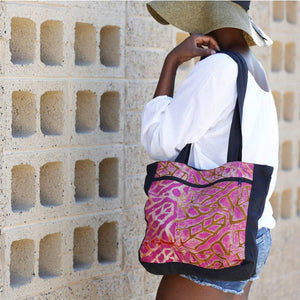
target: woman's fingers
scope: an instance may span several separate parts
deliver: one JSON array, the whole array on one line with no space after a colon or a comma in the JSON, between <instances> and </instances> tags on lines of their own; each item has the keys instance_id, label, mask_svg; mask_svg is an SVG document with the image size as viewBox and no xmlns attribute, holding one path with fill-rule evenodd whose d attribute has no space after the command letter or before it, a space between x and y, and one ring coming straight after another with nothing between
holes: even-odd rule
<instances>
[{"instance_id":1,"label":"woman's fingers","mask_svg":"<svg viewBox=\"0 0 300 300\"><path fill-rule=\"evenodd\" d=\"M193 39L195 48L194 49L195 52L194 52L196 56L208 56L216 53L216 50L220 50L220 49L217 42L213 37L209 36L202 35L196 34L194 34L190 36Z\"/></svg>"},{"instance_id":2,"label":"woman's fingers","mask_svg":"<svg viewBox=\"0 0 300 300\"><path fill-rule=\"evenodd\" d=\"M217 52L213 49L207 48L203 48L195 47L194 51L194 55L192 56L208 56L216 53Z\"/></svg>"},{"instance_id":3,"label":"woman's fingers","mask_svg":"<svg viewBox=\"0 0 300 300\"><path fill-rule=\"evenodd\" d=\"M206 46L211 49L217 50L221 50L220 49L217 42L213 37L206 35L193 34L191 37L192 37L197 44L198 47L205 46Z\"/></svg>"},{"instance_id":4,"label":"woman's fingers","mask_svg":"<svg viewBox=\"0 0 300 300\"><path fill-rule=\"evenodd\" d=\"M208 56L217 52L215 51L220 49L216 41L213 37L197 34L193 34L185 40L170 52L170 55L177 61L179 65L186 61L187 61L197 56Z\"/></svg>"}]
</instances>

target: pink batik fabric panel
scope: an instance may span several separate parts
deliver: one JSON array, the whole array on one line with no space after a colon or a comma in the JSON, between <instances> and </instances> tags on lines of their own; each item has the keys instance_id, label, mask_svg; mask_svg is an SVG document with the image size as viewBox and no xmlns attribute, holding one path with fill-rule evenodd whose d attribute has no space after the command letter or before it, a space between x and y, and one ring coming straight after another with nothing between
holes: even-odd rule
<instances>
[{"instance_id":1,"label":"pink batik fabric panel","mask_svg":"<svg viewBox=\"0 0 300 300\"><path fill-rule=\"evenodd\" d=\"M245 246L247 215L252 184L246 182L230 181L231 177L241 177L251 180L253 179L253 165L240 162L228 163L217 169L204 171L198 171L180 163L168 162L159 162L156 177L167 176L177 177L191 183L203 185L215 183L207 187L201 188L190 186L168 179L153 182L148 192L149 197L145 207L145 213L147 221L146 235L140 250L141 261L152 263L159 263L178 262L191 264L210 269L220 269L241 264L245 257ZM214 183L216 180L227 179L230 180Z\"/></svg>"}]
</instances>

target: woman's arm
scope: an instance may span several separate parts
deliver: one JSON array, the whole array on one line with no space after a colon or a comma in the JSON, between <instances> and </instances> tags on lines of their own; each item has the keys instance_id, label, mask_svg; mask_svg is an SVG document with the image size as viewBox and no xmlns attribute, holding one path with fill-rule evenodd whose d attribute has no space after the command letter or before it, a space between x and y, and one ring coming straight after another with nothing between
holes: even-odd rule
<instances>
[{"instance_id":1,"label":"woman's arm","mask_svg":"<svg viewBox=\"0 0 300 300\"><path fill-rule=\"evenodd\" d=\"M162 95L173 97L174 85L176 73L178 66L186 61L198 56L208 56L217 52L214 51L219 49L218 45L214 38L198 34L193 34L186 39L168 54L165 60L156 89L154 96L155 97ZM209 47L204 49L203 46Z\"/></svg>"}]
</instances>

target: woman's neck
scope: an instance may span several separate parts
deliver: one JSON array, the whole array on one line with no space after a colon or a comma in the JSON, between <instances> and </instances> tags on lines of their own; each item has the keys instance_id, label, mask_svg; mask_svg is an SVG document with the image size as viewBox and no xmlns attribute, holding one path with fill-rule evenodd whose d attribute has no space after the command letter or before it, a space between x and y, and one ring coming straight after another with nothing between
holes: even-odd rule
<instances>
[{"instance_id":1,"label":"woman's neck","mask_svg":"<svg viewBox=\"0 0 300 300\"><path fill-rule=\"evenodd\" d=\"M235 28L221 28L210 33L209 35L213 36L217 41L221 50L234 50L242 54L246 55L250 50L250 49L247 43L244 38L243 31Z\"/></svg>"}]
</instances>

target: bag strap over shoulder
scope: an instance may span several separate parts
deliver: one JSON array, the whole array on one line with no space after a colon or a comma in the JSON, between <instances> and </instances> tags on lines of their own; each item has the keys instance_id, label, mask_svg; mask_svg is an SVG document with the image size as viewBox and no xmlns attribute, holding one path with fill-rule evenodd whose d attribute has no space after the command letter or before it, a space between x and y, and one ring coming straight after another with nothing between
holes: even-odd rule
<instances>
[{"instance_id":1,"label":"bag strap over shoulder","mask_svg":"<svg viewBox=\"0 0 300 300\"><path fill-rule=\"evenodd\" d=\"M246 92L248 79L248 68L246 62L242 56L238 52L232 51L222 51L227 54L232 57L231 58L235 60L238 65L237 90L237 101L235 106L233 118L230 131L228 150L227 158L227 162L236 161L242 161L242 124L243 108L244 100Z\"/></svg>"},{"instance_id":2,"label":"bag strap over shoulder","mask_svg":"<svg viewBox=\"0 0 300 300\"><path fill-rule=\"evenodd\" d=\"M234 109L233 118L231 126L229 140L227 156L227 162L238 161L242 161L242 124L243 108L244 100L246 92L248 79L248 68L246 62L242 56L238 52L231 50L224 51L220 51L217 53L224 53L230 56L236 62L238 66L237 87L237 99L236 104ZM191 148L191 144L187 144L180 152L175 161L187 164L188 162Z\"/></svg>"}]
</instances>

